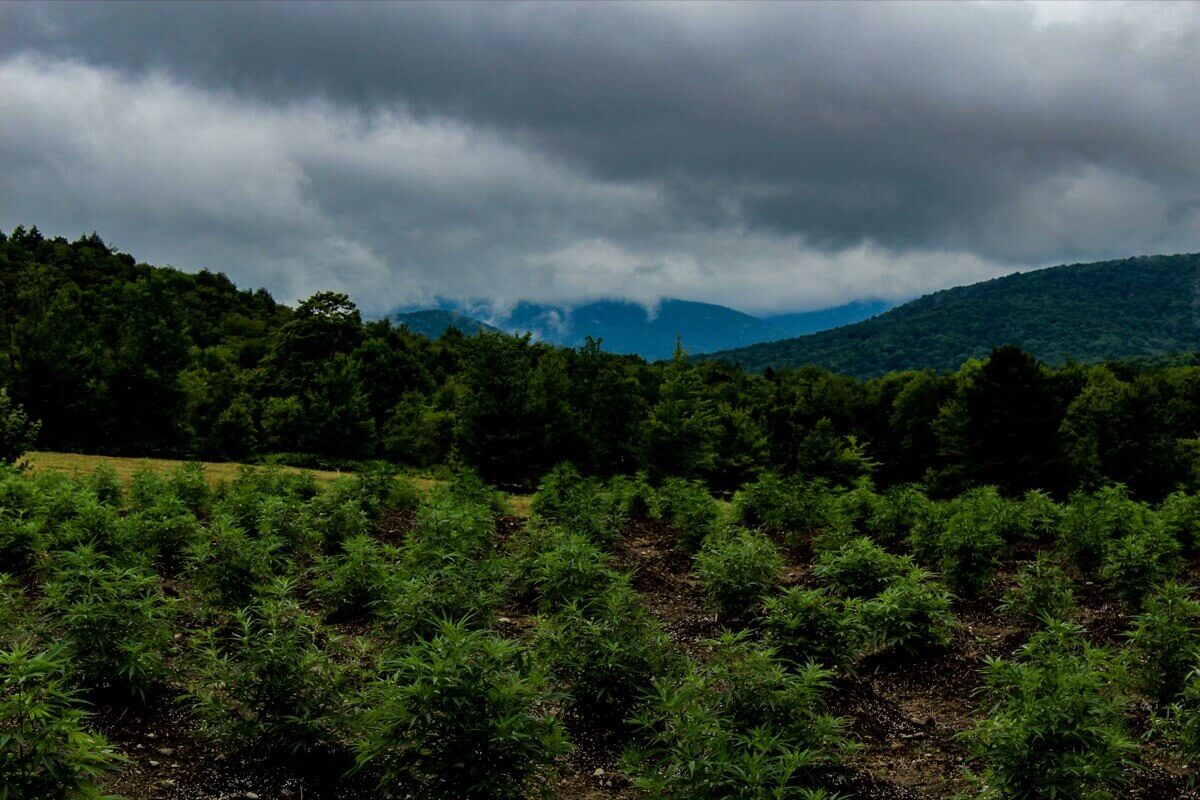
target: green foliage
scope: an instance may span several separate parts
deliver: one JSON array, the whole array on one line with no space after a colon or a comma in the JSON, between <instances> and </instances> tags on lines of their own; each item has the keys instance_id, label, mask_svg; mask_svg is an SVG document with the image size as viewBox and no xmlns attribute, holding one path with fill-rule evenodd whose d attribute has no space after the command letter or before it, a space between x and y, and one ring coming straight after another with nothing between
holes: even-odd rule
<instances>
[{"instance_id":1,"label":"green foliage","mask_svg":"<svg viewBox=\"0 0 1200 800\"><path fill-rule=\"evenodd\" d=\"M657 516L671 523L678 530L682 547L689 552L697 551L707 536L715 531L720 518L720 512L715 501L701 482L679 478L668 478L656 492L655 505Z\"/></svg>"},{"instance_id":2,"label":"green foliage","mask_svg":"<svg viewBox=\"0 0 1200 800\"><path fill-rule=\"evenodd\" d=\"M995 571L1009 554L1012 546L1030 539L1032 532L1031 515L1036 513L1040 501L1036 494L1027 511L1024 502L1011 501L1001 496L994 487L982 487L967 492L947 503L935 514L927 515L915 529L909 541L921 558L937 566L940 571L955 589L966 594L976 593L986 587Z\"/></svg>"},{"instance_id":3,"label":"green foliage","mask_svg":"<svg viewBox=\"0 0 1200 800\"><path fill-rule=\"evenodd\" d=\"M1089 644L1082 629L1069 623L1054 621L1021 648L1015 661L989 660L985 671L988 711L970 733L977 752L987 763L983 779L989 787L984 796L1017 800L1107 797L1121 782L1134 747L1123 723L1124 701L1117 690L1114 659L1106 650Z\"/></svg>"},{"instance_id":4,"label":"green foliage","mask_svg":"<svg viewBox=\"0 0 1200 800\"><path fill-rule=\"evenodd\" d=\"M914 570L892 580L877 596L863 602L861 609L863 624L876 644L883 647L897 649L911 656L948 645L952 638L955 622L950 610L951 602L950 594L927 574Z\"/></svg>"},{"instance_id":5,"label":"green foliage","mask_svg":"<svg viewBox=\"0 0 1200 800\"><path fill-rule=\"evenodd\" d=\"M1034 562L1022 566L1017 572L1017 585L1006 594L1001 604L1001 610L1015 620L1027 623L1035 623L1045 618L1060 620L1069 619L1077 610L1071 579L1052 554L1042 551Z\"/></svg>"},{"instance_id":6,"label":"green foliage","mask_svg":"<svg viewBox=\"0 0 1200 800\"><path fill-rule=\"evenodd\" d=\"M1128 643L1129 669L1137 686L1160 704L1167 703L1177 697L1183 689L1188 674L1200 659L1200 604L1193 596L1195 592L1191 587L1174 583L1168 583L1161 586L1147 598L1144 609L1133 621L1133 628L1127 633Z\"/></svg>"},{"instance_id":7,"label":"green foliage","mask_svg":"<svg viewBox=\"0 0 1200 800\"><path fill-rule=\"evenodd\" d=\"M40 527L31 521L6 515L0 515L0 571L17 573L26 571L33 565L35 555L44 543Z\"/></svg>"},{"instance_id":8,"label":"green foliage","mask_svg":"<svg viewBox=\"0 0 1200 800\"><path fill-rule=\"evenodd\" d=\"M124 518L122 536L125 547L132 551L155 560L160 567L172 572L180 565L189 550L202 536L202 528L196 517L188 511L183 503L171 495L164 495L154 499L153 503L145 503Z\"/></svg>"},{"instance_id":9,"label":"green foliage","mask_svg":"<svg viewBox=\"0 0 1200 800\"><path fill-rule=\"evenodd\" d=\"M659 679L637 721L645 742L627 754L627 761L639 787L653 796L685 797L703 800L737 797L753 800L782 798L813 799L817 769L830 763L845 743L841 721L827 714L824 699L832 673L812 663L789 671L771 650L755 646L743 635L728 634L714 644L713 658L702 664L693 664L682 676Z\"/></svg>"},{"instance_id":10,"label":"green foliage","mask_svg":"<svg viewBox=\"0 0 1200 800\"><path fill-rule=\"evenodd\" d=\"M1182 693L1177 701L1168 710L1166 728L1169 736L1176 744L1185 763L1193 772L1191 781L1194 785L1196 771L1200 769L1200 668L1196 668L1188 676Z\"/></svg>"},{"instance_id":11,"label":"green foliage","mask_svg":"<svg viewBox=\"0 0 1200 800\"><path fill-rule=\"evenodd\" d=\"M851 597L868 598L878 595L894 580L906 574L914 568L911 559L889 553L866 537L854 537L841 544L822 551L818 556L813 568L814 575L824 584L840 594Z\"/></svg>"},{"instance_id":12,"label":"green foliage","mask_svg":"<svg viewBox=\"0 0 1200 800\"><path fill-rule=\"evenodd\" d=\"M618 521L612 513L610 504L604 501L599 483L594 480L584 480L571 464L560 464L544 477L532 501L531 510L535 518L555 524L582 535L601 546L613 542L620 532Z\"/></svg>"},{"instance_id":13,"label":"green foliage","mask_svg":"<svg viewBox=\"0 0 1200 800\"><path fill-rule=\"evenodd\" d=\"M95 800L102 796L97 782L104 774L117 768L120 761L113 748L102 737L86 729L87 716L68 689L64 676L69 664L57 651L37 653L20 646L10 650L0 650L0 799Z\"/></svg>"},{"instance_id":14,"label":"green foliage","mask_svg":"<svg viewBox=\"0 0 1200 800\"><path fill-rule=\"evenodd\" d=\"M1177 569L1179 545L1176 540L1167 535L1159 525L1155 524L1126 535L1108 545L1102 567L1102 577L1121 598L1132 607L1140 606L1142 599L1156 585L1173 577Z\"/></svg>"},{"instance_id":15,"label":"green foliage","mask_svg":"<svg viewBox=\"0 0 1200 800\"><path fill-rule=\"evenodd\" d=\"M370 536L358 536L344 541L341 554L324 558L317 564L317 573L313 580L313 592L331 619L360 619L376 610L388 595L389 579L394 573L393 560L386 555L384 548Z\"/></svg>"},{"instance_id":16,"label":"green foliage","mask_svg":"<svg viewBox=\"0 0 1200 800\"><path fill-rule=\"evenodd\" d=\"M208 632L197 654L198 679L188 690L193 712L204 732L243 752L257 755L284 756L322 753L336 746L340 711L340 690L344 675L315 621L306 616L291 596L292 584L279 580L263 590L253 604L234 613L230 627Z\"/></svg>"},{"instance_id":17,"label":"green foliage","mask_svg":"<svg viewBox=\"0 0 1200 800\"><path fill-rule=\"evenodd\" d=\"M861 651L867 637L856 601L843 601L823 591L793 587L766 600L763 621L764 641L776 651L780 657L794 665L801 665L814 660L834 670L848 666Z\"/></svg>"},{"instance_id":18,"label":"green foliage","mask_svg":"<svg viewBox=\"0 0 1200 800\"><path fill-rule=\"evenodd\" d=\"M760 527L801 536L835 530L845 530L849 525L841 517L835 501L823 483L781 477L775 473L769 472L762 474L756 482L744 487L735 494L733 505L733 518L746 527Z\"/></svg>"},{"instance_id":19,"label":"green foliage","mask_svg":"<svg viewBox=\"0 0 1200 800\"><path fill-rule=\"evenodd\" d=\"M249 602L261 586L270 581L277 572L281 543L275 538L253 537L228 519L218 518L213 520L206 533L192 544L188 551L188 577L217 603L226 608L234 608Z\"/></svg>"},{"instance_id":20,"label":"green foliage","mask_svg":"<svg viewBox=\"0 0 1200 800\"><path fill-rule=\"evenodd\" d=\"M721 431L713 401L706 393L696 370L689 366L686 354L678 343L674 356L665 368L657 402L652 408L646 420L643 435L646 465L654 476L700 477L716 466L717 444Z\"/></svg>"},{"instance_id":21,"label":"green foliage","mask_svg":"<svg viewBox=\"0 0 1200 800\"><path fill-rule=\"evenodd\" d=\"M1066 508L1060 523L1058 538L1059 550L1081 570L1088 574L1094 573L1102 564L1111 543L1128 535L1139 533L1156 523L1149 508L1130 499L1124 487L1114 486L1102 489L1091 495L1075 494Z\"/></svg>"},{"instance_id":22,"label":"green foliage","mask_svg":"<svg viewBox=\"0 0 1200 800\"><path fill-rule=\"evenodd\" d=\"M609 565L603 553L586 536L557 529L551 529L530 540L530 551L524 555L523 580L535 597L537 608L542 611L550 611L571 604L587 605L594 597L601 595L606 589L622 580L618 573Z\"/></svg>"},{"instance_id":23,"label":"green foliage","mask_svg":"<svg viewBox=\"0 0 1200 800\"><path fill-rule=\"evenodd\" d=\"M5 387L0 387L0 465L15 464L27 451L32 450L42 423L31 419L22 406L14 403Z\"/></svg>"},{"instance_id":24,"label":"green foliage","mask_svg":"<svg viewBox=\"0 0 1200 800\"><path fill-rule=\"evenodd\" d=\"M113 686L142 696L165 676L165 657L172 639L171 606L162 594L157 577L141 569L123 567L86 546L76 550L56 554L51 577L44 584L46 610L55 614L57 626L71 658L72 665L84 683L92 687Z\"/></svg>"},{"instance_id":25,"label":"green foliage","mask_svg":"<svg viewBox=\"0 0 1200 800\"><path fill-rule=\"evenodd\" d=\"M671 643L625 584L616 584L585 605L573 601L540 621L536 642L537 652L556 682L563 687L572 710L586 718L610 721L623 719L665 668Z\"/></svg>"},{"instance_id":26,"label":"green foliage","mask_svg":"<svg viewBox=\"0 0 1200 800\"><path fill-rule=\"evenodd\" d=\"M380 788L390 796L485 798L518 798L524 796L524 786L537 769L568 748L560 726L551 715L546 678L516 642L445 620L431 638L419 640L379 667L383 676L368 688L369 709L359 724L356 745L359 768L369 768L380 776Z\"/></svg>"},{"instance_id":27,"label":"green foliage","mask_svg":"<svg viewBox=\"0 0 1200 800\"><path fill-rule=\"evenodd\" d=\"M729 531L721 531L709 536L695 559L695 566L707 600L717 612L719 619L726 621L738 620L755 608L778 584L783 561L777 548L766 535L758 531L743 529L734 529Z\"/></svg>"},{"instance_id":28,"label":"green foliage","mask_svg":"<svg viewBox=\"0 0 1200 800\"><path fill-rule=\"evenodd\" d=\"M1165 498L1158 509L1158 515L1166 532L1178 542L1183 553L1193 556L1200 548L1200 495L1176 491Z\"/></svg>"}]
</instances>

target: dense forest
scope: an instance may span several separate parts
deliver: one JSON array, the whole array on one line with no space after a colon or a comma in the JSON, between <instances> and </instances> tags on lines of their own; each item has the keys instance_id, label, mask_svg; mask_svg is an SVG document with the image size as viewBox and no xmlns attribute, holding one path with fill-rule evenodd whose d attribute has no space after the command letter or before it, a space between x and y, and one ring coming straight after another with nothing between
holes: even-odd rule
<instances>
[{"instance_id":1,"label":"dense forest","mask_svg":"<svg viewBox=\"0 0 1200 800\"><path fill-rule=\"evenodd\" d=\"M600 341L569 350L494 331L429 338L384 320L366 322L346 295L320 292L292 309L208 271L192 274L140 264L91 235L72 243L18 227L0 246L0 799L225 800L233 798L707 800L1195 800L1200 742L1200 369L1187 358L1048 366L1011 344L941 372L926 368L859 380L812 366L752 373L723 362L694 362L680 349L663 363L605 353ZM253 464L218 482L197 463L65 474L22 463L33 447L81 452L239 459ZM345 466L327 479L279 464Z\"/></svg>"},{"instance_id":2,"label":"dense forest","mask_svg":"<svg viewBox=\"0 0 1200 800\"><path fill-rule=\"evenodd\" d=\"M921 480L937 495L987 483L1011 494L1038 487L1062 496L1075 489L1119 482L1140 498L1155 500L1196 479L1200 427L1200 367L1180 361L1047 365L1011 346L943 372L926 369L861 380L811 366L754 374L722 362L692 363L682 355L659 364L605 353L601 341L568 350L505 334L464 335L453 329L434 341L384 320L366 322L346 295L322 292L289 309L264 292L239 290L223 274L151 267L113 250L95 235L70 242L19 227L0 241L0 381L10 405L40 424L36 447L77 452L252 460L270 457L307 466L379 458L403 465L465 464L492 482L529 486L560 461L571 460L587 475L648 473L702 479L714 490L731 491L766 469L836 480L871 472L880 487ZM1137 260L1123 291L1145 292L1152 299L1163 290ZM1180 271L1191 262L1176 258L1162 261Z\"/></svg>"},{"instance_id":3,"label":"dense forest","mask_svg":"<svg viewBox=\"0 0 1200 800\"><path fill-rule=\"evenodd\" d=\"M755 370L786 366L818 365L845 374L870 378L894 371L928 366L943 371L956 369L968 359L985 357L996 344L1016 344L1052 366L1072 360L1088 362L1175 354L1200 348L1200 327L1196 313L1197 282L1200 278L1200 254L1132 258L1116 261L1055 267L1017 274L930 294L864 321L802 337L759 344L711 355Z\"/></svg>"}]
</instances>

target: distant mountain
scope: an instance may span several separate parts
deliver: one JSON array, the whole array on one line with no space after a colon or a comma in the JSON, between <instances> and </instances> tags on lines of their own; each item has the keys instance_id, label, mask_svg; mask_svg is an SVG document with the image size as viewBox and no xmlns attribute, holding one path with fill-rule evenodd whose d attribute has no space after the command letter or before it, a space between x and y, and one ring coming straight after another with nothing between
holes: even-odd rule
<instances>
[{"instance_id":1,"label":"distant mountain","mask_svg":"<svg viewBox=\"0 0 1200 800\"><path fill-rule=\"evenodd\" d=\"M813 311L767 316L762 319L775 327L785 331L785 336L790 337L805 335L861 321L877 315L891 308L893 304L878 300L861 300L834 307Z\"/></svg>"},{"instance_id":2,"label":"distant mountain","mask_svg":"<svg viewBox=\"0 0 1200 800\"><path fill-rule=\"evenodd\" d=\"M652 311L629 301L603 300L572 307L521 302L503 314L492 311L486 302L442 302L438 313L455 313L465 319L482 318L495 327L514 333L532 332L539 340L566 346L581 346L588 336L602 340L604 349L609 352L637 354L651 360L670 358L678 334L689 353L698 354L784 338L866 318L887 308L887 304L876 301L862 301L824 310L760 318L720 305L666 298Z\"/></svg>"},{"instance_id":3,"label":"distant mountain","mask_svg":"<svg viewBox=\"0 0 1200 800\"><path fill-rule=\"evenodd\" d=\"M391 316L395 322L405 326L413 332L432 338L437 338L444 334L446 330L453 327L467 334L474 334L480 331L497 332L499 329L466 315L453 311L438 309L427 309L415 311L397 313Z\"/></svg>"},{"instance_id":4,"label":"distant mountain","mask_svg":"<svg viewBox=\"0 0 1200 800\"><path fill-rule=\"evenodd\" d=\"M894 370L928 367L953 370L969 358L986 356L995 345L1014 343L1053 365L1069 360L1092 361L1171 354L1200 348L1200 254L1129 258L1125 260L1045 268L933 293L896 307L871 319L796 338L748 346L705 356L738 363L750 370L811 364L858 376L875 376Z\"/></svg>"}]
</instances>

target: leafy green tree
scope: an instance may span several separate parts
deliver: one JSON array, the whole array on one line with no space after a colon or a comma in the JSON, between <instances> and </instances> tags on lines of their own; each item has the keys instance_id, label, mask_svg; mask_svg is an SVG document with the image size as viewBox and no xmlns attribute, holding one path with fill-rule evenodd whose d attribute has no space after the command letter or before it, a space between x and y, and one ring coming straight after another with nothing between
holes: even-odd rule
<instances>
[{"instance_id":1,"label":"leafy green tree","mask_svg":"<svg viewBox=\"0 0 1200 800\"><path fill-rule=\"evenodd\" d=\"M15 464L33 446L41 424L29 418L22 407L13 403L4 387L0 387L0 464Z\"/></svg>"},{"instance_id":2,"label":"leafy green tree","mask_svg":"<svg viewBox=\"0 0 1200 800\"><path fill-rule=\"evenodd\" d=\"M653 476L674 475L684 477L701 477L716 465L717 445L721 432L713 402L707 395L696 371L689 365L686 353L678 342L674 356L665 368L657 402L650 411L643 435L646 464Z\"/></svg>"}]
</instances>

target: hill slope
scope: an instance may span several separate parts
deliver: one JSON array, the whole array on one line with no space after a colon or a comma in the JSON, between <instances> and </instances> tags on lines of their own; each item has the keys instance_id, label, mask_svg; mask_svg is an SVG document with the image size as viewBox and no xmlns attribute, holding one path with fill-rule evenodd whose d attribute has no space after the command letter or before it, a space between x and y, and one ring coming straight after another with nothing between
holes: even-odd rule
<instances>
[{"instance_id":1,"label":"hill slope","mask_svg":"<svg viewBox=\"0 0 1200 800\"><path fill-rule=\"evenodd\" d=\"M751 370L811 364L862 377L875 376L892 370L931 367L941 370L955 369L969 358L985 356L996 344L1015 343L1053 365L1071 359L1091 361L1165 354L1200 348L1200 313L1197 309L1200 254L1129 258L1124 260L1046 268L934 293L894 308L872 319L802 337L744 347L705 356L737 363Z\"/></svg>"},{"instance_id":2,"label":"hill slope","mask_svg":"<svg viewBox=\"0 0 1200 800\"><path fill-rule=\"evenodd\" d=\"M412 332L434 339L441 337L451 326L466 334L473 334L480 331L497 332L497 328L466 315L452 311L437 309L418 310L392 315L395 322L406 327Z\"/></svg>"}]
</instances>

